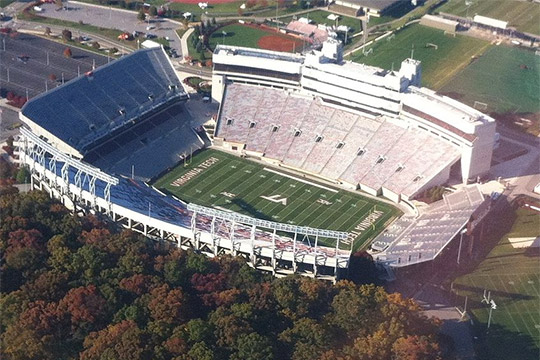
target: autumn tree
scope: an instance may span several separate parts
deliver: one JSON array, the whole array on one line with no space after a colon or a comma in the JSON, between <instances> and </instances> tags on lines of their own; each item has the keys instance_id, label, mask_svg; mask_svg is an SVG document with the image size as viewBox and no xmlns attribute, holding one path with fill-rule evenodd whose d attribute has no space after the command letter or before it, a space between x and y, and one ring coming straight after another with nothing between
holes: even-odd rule
<instances>
[{"instance_id":1,"label":"autumn tree","mask_svg":"<svg viewBox=\"0 0 540 360\"><path fill-rule=\"evenodd\" d=\"M80 360L99 360L103 359L128 360L135 360L148 358L145 352L144 336L142 331L135 322L128 320L116 324L110 325L106 328L97 332L91 333L84 341L84 349L80 356Z\"/></svg>"}]
</instances>

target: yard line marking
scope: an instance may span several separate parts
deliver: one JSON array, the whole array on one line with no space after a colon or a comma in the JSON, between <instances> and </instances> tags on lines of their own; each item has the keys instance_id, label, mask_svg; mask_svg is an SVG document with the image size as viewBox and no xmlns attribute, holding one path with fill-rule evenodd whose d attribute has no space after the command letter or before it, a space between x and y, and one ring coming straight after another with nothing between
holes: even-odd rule
<instances>
[{"instance_id":1,"label":"yard line marking","mask_svg":"<svg viewBox=\"0 0 540 360\"><path fill-rule=\"evenodd\" d=\"M283 173L277 171L273 169L264 167L264 170L270 172L277 174L281 176L289 178L303 183L317 187L336 193L339 191L334 189L333 189L307 180Z\"/></svg>"}]
</instances>

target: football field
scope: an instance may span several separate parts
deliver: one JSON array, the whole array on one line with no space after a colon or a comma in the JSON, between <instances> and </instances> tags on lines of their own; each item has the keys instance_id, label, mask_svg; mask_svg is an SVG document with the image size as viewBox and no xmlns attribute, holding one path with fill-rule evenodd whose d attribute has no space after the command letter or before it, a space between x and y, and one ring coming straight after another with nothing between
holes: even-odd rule
<instances>
[{"instance_id":1,"label":"football field","mask_svg":"<svg viewBox=\"0 0 540 360\"><path fill-rule=\"evenodd\" d=\"M484 290L491 291L491 296L497 307L493 310L490 330L486 336L487 349L480 359L503 359L507 360L538 359L540 344L540 275L539 268L540 214L532 210L521 208L516 211L517 218L510 232L506 234L474 271L459 278L454 283L454 288L461 297L468 296L470 310L479 324L481 331L486 331L489 314L489 307L482 300Z\"/></svg>"},{"instance_id":2,"label":"football field","mask_svg":"<svg viewBox=\"0 0 540 360\"><path fill-rule=\"evenodd\" d=\"M196 155L184 165L180 165L156 181L154 186L178 197L185 201L211 207L233 211L261 219L304 226L349 232L354 243L354 249L358 249L377 234L395 218L402 213L391 205L354 193L313 182L302 177L267 167L261 164L219 151L208 149Z\"/></svg>"}]
</instances>

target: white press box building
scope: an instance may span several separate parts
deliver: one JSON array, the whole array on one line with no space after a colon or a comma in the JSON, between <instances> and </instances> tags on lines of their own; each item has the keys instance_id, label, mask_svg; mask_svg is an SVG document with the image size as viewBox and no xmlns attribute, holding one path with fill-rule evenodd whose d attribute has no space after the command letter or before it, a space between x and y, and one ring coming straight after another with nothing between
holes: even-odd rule
<instances>
[{"instance_id":1,"label":"white press box building","mask_svg":"<svg viewBox=\"0 0 540 360\"><path fill-rule=\"evenodd\" d=\"M324 43L321 51L312 51L304 55L238 47L217 45L213 59L214 64L212 98L220 104L214 141L215 145L333 182L347 188L363 190L372 195L382 195L396 202L407 201L424 190L446 182L452 176L465 182L489 172L495 137L495 120L464 104L421 86L421 62L410 58L403 61L399 70L391 71L343 60L341 43L331 39Z\"/></svg>"}]
</instances>

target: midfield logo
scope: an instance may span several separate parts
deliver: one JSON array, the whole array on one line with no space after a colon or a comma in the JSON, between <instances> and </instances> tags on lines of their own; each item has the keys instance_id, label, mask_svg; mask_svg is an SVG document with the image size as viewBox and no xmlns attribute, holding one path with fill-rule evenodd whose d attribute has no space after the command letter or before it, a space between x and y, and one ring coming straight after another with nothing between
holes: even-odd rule
<instances>
[{"instance_id":1,"label":"midfield logo","mask_svg":"<svg viewBox=\"0 0 540 360\"><path fill-rule=\"evenodd\" d=\"M259 196L262 198L269 201L276 203L280 203L285 206L287 205L287 198L283 197L280 196L282 195L275 195L271 196Z\"/></svg>"}]
</instances>

